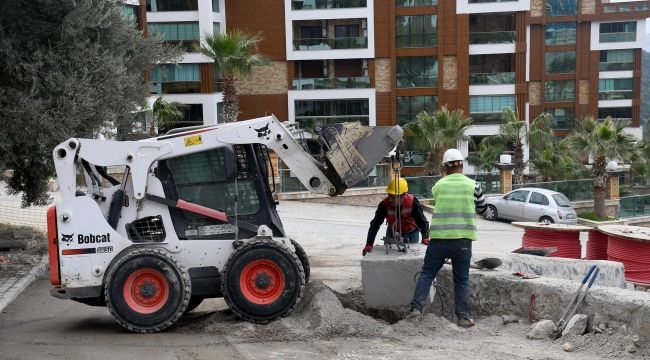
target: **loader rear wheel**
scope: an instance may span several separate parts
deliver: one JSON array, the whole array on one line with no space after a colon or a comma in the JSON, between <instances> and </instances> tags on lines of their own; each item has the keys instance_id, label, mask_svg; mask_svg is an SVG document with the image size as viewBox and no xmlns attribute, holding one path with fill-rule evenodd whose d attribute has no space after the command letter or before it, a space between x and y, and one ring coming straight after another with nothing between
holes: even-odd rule
<instances>
[{"instance_id":1,"label":"loader rear wheel","mask_svg":"<svg viewBox=\"0 0 650 360\"><path fill-rule=\"evenodd\" d=\"M109 311L121 325L132 331L141 333L158 332L172 325L181 317L188 305L191 294L191 283L189 275L185 269L171 254L161 249L141 249L130 252L118 261L109 272L105 287L105 299Z\"/></svg>"},{"instance_id":2,"label":"loader rear wheel","mask_svg":"<svg viewBox=\"0 0 650 360\"><path fill-rule=\"evenodd\" d=\"M263 239L249 242L241 246L231 254L223 269L221 279L221 290L227 304L238 316L247 321L257 323L267 323L287 316L299 302L303 294L305 281L305 274L299 258L290 249L275 241Z\"/></svg>"},{"instance_id":3,"label":"loader rear wheel","mask_svg":"<svg viewBox=\"0 0 650 360\"><path fill-rule=\"evenodd\" d=\"M291 242L295 249L295 252L301 263L302 264L305 275L305 283L306 285L309 281L310 273L310 266L308 258L306 253L303 248L299 245L297 241L291 239Z\"/></svg>"}]
</instances>

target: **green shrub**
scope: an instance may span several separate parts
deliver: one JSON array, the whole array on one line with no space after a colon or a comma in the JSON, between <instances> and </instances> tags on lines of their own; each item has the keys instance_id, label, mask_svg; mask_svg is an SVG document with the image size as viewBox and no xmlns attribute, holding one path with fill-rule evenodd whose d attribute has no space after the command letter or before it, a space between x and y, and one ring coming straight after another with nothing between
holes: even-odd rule
<instances>
[{"instance_id":1,"label":"green shrub","mask_svg":"<svg viewBox=\"0 0 650 360\"><path fill-rule=\"evenodd\" d=\"M578 215L578 217L583 219L595 221L600 221L596 216L595 214L591 212L586 212L588 213L583 213Z\"/></svg>"}]
</instances>

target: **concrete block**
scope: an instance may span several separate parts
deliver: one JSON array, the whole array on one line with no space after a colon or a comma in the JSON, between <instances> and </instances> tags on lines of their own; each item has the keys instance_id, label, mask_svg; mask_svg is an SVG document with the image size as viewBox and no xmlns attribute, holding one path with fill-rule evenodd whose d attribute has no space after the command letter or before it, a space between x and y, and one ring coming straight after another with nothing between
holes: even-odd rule
<instances>
[{"instance_id":1,"label":"concrete block","mask_svg":"<svg viewBox=\"0 0 650 360\"><path fill-rule=\"evenodd\" d=\"M586 329L588 320L588 316L584 314L576 314L570 319L562 333L562 336L573 335L579 336L584 334Z\"/></svg>"},{"instance_id":2,"label":"concrete block","mask_svg":"<svg viewBox=\"0 0 650 360\"><path fill-rule=\"evenodd\" d=\"M555 329L555 324L550 320L543 320L536 323L531 324L530 329L527 335L528 338L532 340L536 340L549 338Z\"/></svg>"},{"instance_id":3,"label":"concrete block","mask_svg":"<svg viewBox=\"0 0 650 360\"><path fill-rule=\"evenodd\" d=\"M622 263L603 260L580 260L560 258L553 258L519 254L513 253L506 254L500 253L483 253L473 252L472 262L475 262L485 258L499 258L504 263L497 269L512 272L523 272L544 277L578 281L582 281L592 265L597 265L600 269L598 276L594 283L600 285L625 288L625 274L624 267Z\"/></svg>"}]
</instances>

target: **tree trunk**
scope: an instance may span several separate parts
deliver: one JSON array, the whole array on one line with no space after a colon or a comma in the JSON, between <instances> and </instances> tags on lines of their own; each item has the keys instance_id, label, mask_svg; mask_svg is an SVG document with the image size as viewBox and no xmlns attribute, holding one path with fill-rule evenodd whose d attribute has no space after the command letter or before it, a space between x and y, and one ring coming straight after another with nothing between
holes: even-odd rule
<instances>
[{"instance_id":1,"label":"tree trunk","mask_svg":"<svg viewBox=\"0 0 650 360\"><path fill-rule=\"evenodd\" d=\"M601 220L606 220L605 201L605 192L606 170L607 161L605 156L599 156L594 161L592 165L592 178L594 194L594 215Z\"/></svg>"},{"instance_id":2,"label":"tree trunk","mask_svg":"<svg viewBox=\"0 0 650 360\"><path fill-rule=\"evenodd\" d=\"M523 157L523 143L519 142L514 143L515 151L515 166L513 177L513 184L523 184L523 172L525 167L525 163Z\"/></svg>"},{"instance_id":3,"label":"tree trunk","mask_svg":"<svg viewBox=\"0 0 650 360\"><path fill-rule=\"evenodd\" d=\"M431 176L438 174L437 169L437 161L438 157L437 153L433 150L432 149L429 153L425 170L426 175Z\"/></svg>"},{"instance_id":4,"label":"tree trunk","mask_svg":"<svg viewBox=\"0 0 650 360\"><path fill-rule=\"evenodd\" d=\"M225 123L229 123L236 122L239 114L238 103L234 79L232 75L228 76L224 76L223 83L223 119Z\"/></svg>"}]
</instances>

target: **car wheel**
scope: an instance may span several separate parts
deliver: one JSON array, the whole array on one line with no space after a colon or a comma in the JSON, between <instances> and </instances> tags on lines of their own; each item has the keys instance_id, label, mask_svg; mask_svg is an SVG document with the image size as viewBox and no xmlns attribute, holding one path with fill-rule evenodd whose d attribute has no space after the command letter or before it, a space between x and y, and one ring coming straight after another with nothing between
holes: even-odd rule
<instances>
[{"instance_id":1,"label":"car wheel","mask_svg":"<svg viewBox=\"0 0 650 360\"><path fill-rule=\"evenodd\" d=\"M547 224L553 224L554 222L555 221L551 218L547 216L544 216L539 219L539 223Z\"/></svg>"},{"instance_id":2,"label":"car wheel","mask_svg":"<svg viewBox=\"0 0 650 360\"><path fill-rule=\"evenodd\" d=\"M492 205L488 205L488 207L486 211L487 215L486 213L485 219L492 221L496 220L498 217L498 212L496 208Z\"/></svg>"}]
</instances>

